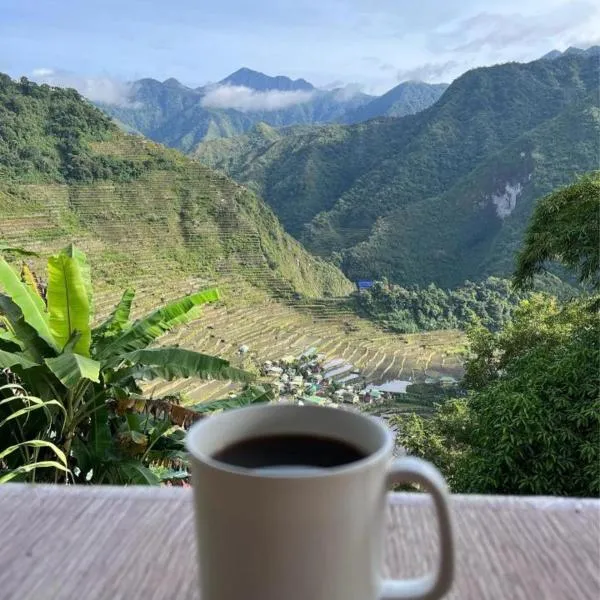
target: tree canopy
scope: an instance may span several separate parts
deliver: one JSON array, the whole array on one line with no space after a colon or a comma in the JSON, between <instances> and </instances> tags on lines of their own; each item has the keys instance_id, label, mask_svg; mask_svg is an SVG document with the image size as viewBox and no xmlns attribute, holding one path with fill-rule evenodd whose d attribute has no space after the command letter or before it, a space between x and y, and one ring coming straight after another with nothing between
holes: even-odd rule
<instances>
[{"instance_id":1,"label":"tree canopy","mask_svg":"<svg viewBox=\"0 0 600 600\"><path fill-rule=\"evenodd\" d=\"M583 177L574 184L550 194L539 201L526 232L523 246L518 256L514 281L517 287L524 288L532 285L534 275L542 271L549 261L559 262L576 273L581 283L590 284L597 290L600 286L600 170Z\"/></svg>"}]
</instances>

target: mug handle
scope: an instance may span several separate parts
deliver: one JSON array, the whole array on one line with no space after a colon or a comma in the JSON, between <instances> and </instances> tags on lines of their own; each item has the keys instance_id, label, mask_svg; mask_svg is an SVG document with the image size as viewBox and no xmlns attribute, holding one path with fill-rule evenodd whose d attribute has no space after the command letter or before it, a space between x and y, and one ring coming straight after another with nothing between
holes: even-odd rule
<instances>
[{"instance_id":1,"label":"mug handle","mask_svg":"<svg viewBox=\"0 0 600 600\"><path fill-rule=\"evenodd\" d=\"M451 588L454 572L454 544L452 532L452 524L449 508L449 496L446 484L441 474L432 464L415 457L404 457L393 462L387 476L387 483L389 487L393 484L413 482L417 483L424 487L433 497L440 534L441 550L436 571L423 577L405 580L383 580L381 589L380 600L436 600L440 598Z\"/></svg>"}]
</instances>

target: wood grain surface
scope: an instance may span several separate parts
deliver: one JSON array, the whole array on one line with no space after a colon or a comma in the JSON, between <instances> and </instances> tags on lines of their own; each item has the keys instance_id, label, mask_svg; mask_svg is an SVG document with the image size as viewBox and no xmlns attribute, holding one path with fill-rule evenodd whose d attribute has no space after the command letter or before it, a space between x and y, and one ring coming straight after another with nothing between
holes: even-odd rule
<instances>
[{"instance_id":1,"label":"wood grain surface","mask_svg":"<svg viewBox=\"0 0 600 600\"><path fill-rule=\"evenodd\" d=\"M146 600L199 599L197 590L191 490L179 488L118 488L7 485L0 486L0 600L129 600L139 598ZM457 576L449 598L477 600L494 599L522 600L598 600L600 596L600 501L539 498L456 496L452 497L457 543ZM436 534L431 503L426 496L415 494L391 494L390 500L384 572L388 576L415 576L430 568L435 558Z\"/></svg>"}]
</instances>

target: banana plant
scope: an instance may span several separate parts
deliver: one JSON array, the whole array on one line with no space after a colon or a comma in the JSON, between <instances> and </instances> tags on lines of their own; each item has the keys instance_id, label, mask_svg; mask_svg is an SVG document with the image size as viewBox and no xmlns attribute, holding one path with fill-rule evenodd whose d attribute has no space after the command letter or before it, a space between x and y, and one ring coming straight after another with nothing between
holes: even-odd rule
<instances>
[{"instance_id":1,"label":"banana plant","mask_svg":"<svg viewBox=\"0 0 600 600\"><path fill-rule=\"evenodd\" d=\"M248 386L255 376L232 366L224 359L177 347L153 346L158 339L175 327L197 318L201 306L219 299L219 290L209 289L175 300L139 319L130 320L134 289L126 289L111 315L99 325L92 327L93 298L90 268L84 253L71 245L47 260L47 286L43 295L37 279L24 270L20 273L0 255L0 368L12 372L28 393L46 403L53 420L53 431L58 432L55 444L66 456L75 479L106 483L157 483L147 467L149 459L178 425L169 420L162 424L146 410L149 400L143 396L142 383L158 378L167 379L194 377L235 381L247 384L238 404L248 403L249 394L258 401L266 400L268 395L260 386ZM8 442L0 430L0 452ZM138 419L131 416L145 412L146 419Z\"/></svg>"}]
</instances>

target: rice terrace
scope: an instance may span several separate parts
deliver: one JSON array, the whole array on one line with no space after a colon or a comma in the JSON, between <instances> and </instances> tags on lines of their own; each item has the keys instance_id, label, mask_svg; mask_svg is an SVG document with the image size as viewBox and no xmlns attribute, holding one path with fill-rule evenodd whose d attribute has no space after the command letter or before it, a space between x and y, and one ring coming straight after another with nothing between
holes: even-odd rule
<instances>
[{"instance_id":1,"label":"rice terrace","mask_svg":"<svg viewBox=\"0 0 600 600\"><path fill-rule=\"evenodd\" d=\"M169 346L174 344L230 359L234 363L240 360L239 347L246 345L249 350L249 358L257 364L289 355L297 356L311 346L326 355L328 361L342 359L360 371L366 382L378 384L397 379L411 379L416 382L437 380L442 376L459 377L462 371L462 356L465 350L464 334L453 330L400 335L384 331L368 321L353 314L344 307L344 299L315 300L302 303L275 300L255 291L253 300L239 301L240 297L252 294L249 286L225 280L223 288L223 301L218 304L205 307L200 318L165 337L162 343ZM207 381L184 380L153 385L150 391L154 396L181 393L194 403L213 400L226 396L236 386L220 381ZM170 293L166 296L163 288L152 287L152 282L139 282L134 313L141 313L165 300L184 295L194 287L194 280L185 280L175 284L170 282ZM116 293L107 291L97 297L97 319L104 318L119 297Z\"/></svg>"}]
</instances>

